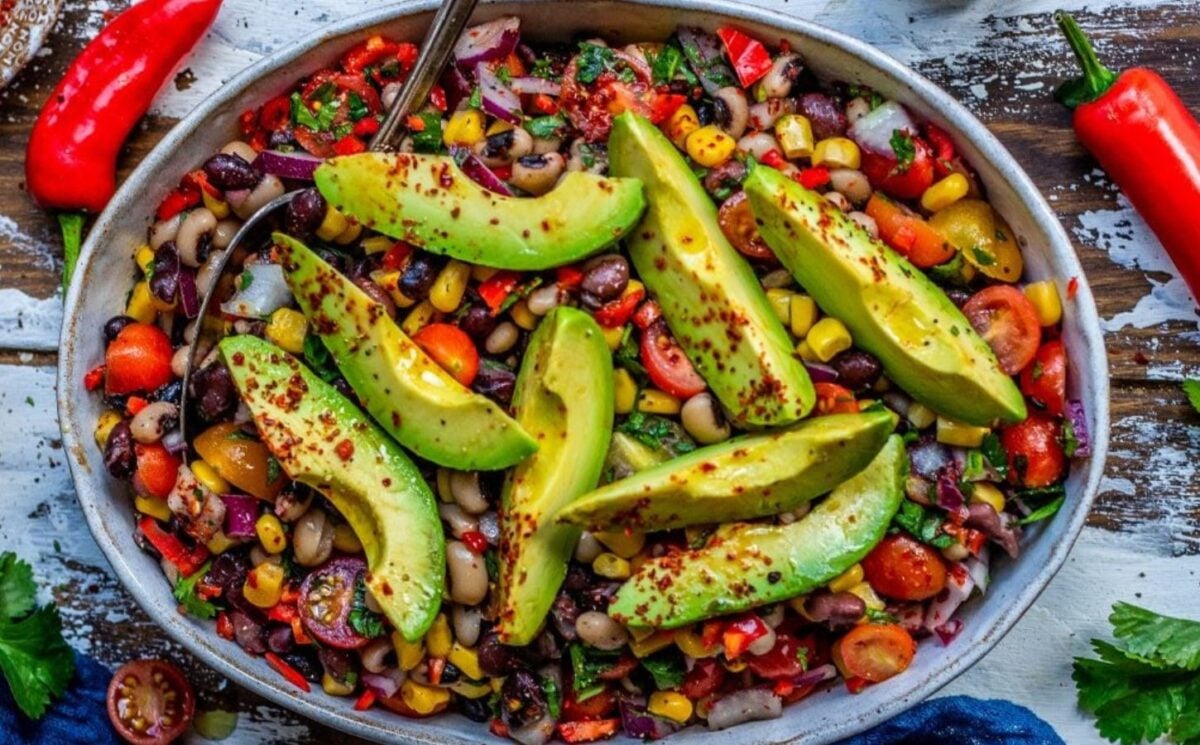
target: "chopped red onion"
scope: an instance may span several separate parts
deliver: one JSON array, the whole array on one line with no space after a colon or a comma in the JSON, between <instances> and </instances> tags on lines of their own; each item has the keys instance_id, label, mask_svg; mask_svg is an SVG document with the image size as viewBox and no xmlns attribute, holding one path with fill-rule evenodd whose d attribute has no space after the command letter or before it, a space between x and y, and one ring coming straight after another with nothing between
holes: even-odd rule
<instances>
[{"instance_id":1,"label":"chopped red onion","mask_svg":"<svg viewBox=\"0 0 1200 745\"><path fill-rule=\"evenodd\" d=\"M512 52L519 41L520 31L520 19L514 16L504 16L467 29L458 40L453 51L456 62L461 66L470 68L478 63L503 58Z\"/></svg>"},{"instance_id":2,"label":"chopped red onion","mask_svg":"<svg viewBox=\"0 0 1200 745\"><path fill-rule=\"evenodd\" d=\"M974 581L965 565L960 562L954 562L949 565L946 587L927 611L924 626L931 632L949 621L962 603L969 597L974 586Z\"/></svg>"},{"instance_id":3,"label":"chopped red onion","mask_svg":"<svg viewBox=\"0 0 1200 745\"><path fill-rule=\"evenodd\" d=\"M964 627L964 623L958 619L953 619L933 629L933 631L939 638L943 646L947 646L957 637Z\"/></svg>"},{"instance_id":4,"label":"chopped red onion","mask_svg":"<svg viewBox=\"0 0 1200 745\"><path fill-rule=\"evenodd\" d=\"M198 315L200 306L196 281L196 270L185 266L181 266L178 275L178 292L182 311L187 318L192 319Z\"/></svg>"},{"instance_id":5,"label":"chopped red onion","mask_svg":"<svg viewBox=\"0 0 1200 745\"><path fill-rule=\"evenodd\" d=\"M285 152L265 150L258 155L253 164L255 169L282 178L306 181L312 181L315 170L325 160L305 152Z\"/></svg>"},{"instance_id":6,"label":"chopped red onion","mask_svg":"<svg viewBox=\"0 0 1200 745\"><path fill-rule=\"evenodd\" d=\"M849 128L848 134L860 147L869 152L894 157L891 141L894 132L898 130L910 135L915 135L918 131L915 121L901 104L890 101L881 105L858 120Z\"/></svg>"},{"instance_id":7,"label":"chopped red onion","mask_svg":"<svg viewBox=\"0 0 1200 745\"><path fill-rule=\"evenodd\" d=\"M948 512L958 512L964 509L966 498L958 484L959 470L951 463L939 471L937 478L937 505Z\"/></svg>"},{"instance_id":8,"label":"chopped red onion","mask_svg":"<svg viewBox=\"0 0 1200 745\"><path fill-rule=\"evenodd\" d=\"M259 502L255 497L238 494L224 494L219 495L226 508L224 529L227 536L233 538L253 538L256 533L255 528L259 510Z\"/></svg>"},{"instance_id":9,"label":"chopped red onion","mask_svg":"<svg viewBox=\"0 0 1200 745\"><path fill-rule=\"evenodd\" d=\"M708 716L708 727L712 730L724 729L744 722L779 718L782 714L782 700L770 690L761 688L751 688L723 696L712 704Z\"/></svg>"},{"instance_id":10,"label":"chopped red onion","mask_svg":"<svg viewBox=\"0 0 1200 745\"><path fill-rule=\"evenodd\" d=\"M367 672L362 673L361 679L365 687L371 690L382 698L390 698L398 692L403 682L404 674L397 670L401 674L397 676L385 674L375 674ZM396 679L398 676L400 680Z\"/></svg>"},{"instance_id":11,"label":"chopped red onion","mask_svg":"<svg viewBox=\"0 0 1200 745\"><path fill-rule=\"evenodd\" d=\"M1078 444L1073 457L1085 458L1090 456L1092 452L1089 429L1085 412L1082 404L1078 399L1067 402L1066 409L1066 416L1074 431L1075 438Z\"/></svg>"},{"instance_id":12,"label":"chopped red onion","mask_svg":"<svg viewBox=\"0 0 1200 745\"><path fill-rule=\"evenodd\" d=\"M831 366L816 362L803 361L803 364L813 382L836 382L839 376L837 370Z\"/></svg>"},{"instance_id":13,"label":"chopped red onion","mask_svg":"<svg viewBox=\"0 0 1200 745\"><path fill-rule=\"evenodd\" d=\"M469 98L473 88L473 84L456 65L448 65L439 82L446 95L446 101L449 112L457 110L460 102L465 99Z\"/></svg>"},{"instance_id":14,"label":"chopped red onion","mask_svg":"<svg viewBox=\"0 0 1200 745\"><path fill-rule=\"evenodd\" d=\"M793 679L793 684L798 687L814 685L833 679L837 676L837 671L834 665L828 663L809 670Z\"/></svg>"},{"instance_id":15,"label":"chopped red onion","mask_svg":"<svg viewBox=\"0 0 1200 745\"><path fill-rule=\"evenodd\" d=\"M978 554L967 558L964 563L968 573L981 595L986 593L990 582L989 566L990 562L990 549L986 543L980 550Z\"/></svg>"},{"instance_id":16,"label":"chopped red onion","mask_svg":"<svg viewBox=\"0 0 1200 745\"><path fill-rule=\"evenodd\" d=\"M163 437L161 442L166 449L174 455L178 455L187 449L187 443L185 438L181 429L176 428L166 433Z\"/></svg>"},{"instance_id":17,"label":"chopped red onion","mask_svg":"<svg viewBox=\"0 0 1200 745\"><path fill-rule=\"evenodd\" d=\"M940 472L951 462L951 454L945 446L930 437L924 437L909 447L908 453L912 472L926 479L932 480L938 477Z\"/></svg>"},{"instance_id":18,"label":"chopped red onion","mask_svg":"<svg viewBox=\"0 0 1200 745\"><path fill-rule=\"evenodd\" d=\"M487 189L503 196L513 196L513 192L503 180L498 176L476 156L465 148L451 148L451 153L460 165L460 169L472 180Z\"/></svg>"},{"instance_id":19,"label":"chopped red onion","mask_svg":"<svg viewBox=\"0 0 1200 745\"><path fill-rule=\"evenodd\" d=\"M648 714L646 710L645 697L623 694L618 698L618 707L624 732L628 737L645 740L656 740L661 739L678 731L679 725L664 719Z\"/></svg>"},{"instance_id":20,"label":"chopped red onion","mask_svg":"<svg viewBox=\"0 0 1200 745\"><path fill-rule=\"evenodd\" d=\"M544 78L530 76L513 78L511 84L512 90L519 94L526 95L531 95L542 94L550 96L559 96L561 92L561 84Z\"/></svg>"},{"instance_id":21,"label":"chopped red onion","mask_svg":"<svg viewBox=\"0 0 1200 745\"><path fill-rule=\"evenodd\" d=\"M483 64L478 64L475 70L476 79L480 87L484 111L500 119L518 126L522 121L522 109L520 99L514 91L503 83L492 70Z\"/></svg>"}]
</instances>

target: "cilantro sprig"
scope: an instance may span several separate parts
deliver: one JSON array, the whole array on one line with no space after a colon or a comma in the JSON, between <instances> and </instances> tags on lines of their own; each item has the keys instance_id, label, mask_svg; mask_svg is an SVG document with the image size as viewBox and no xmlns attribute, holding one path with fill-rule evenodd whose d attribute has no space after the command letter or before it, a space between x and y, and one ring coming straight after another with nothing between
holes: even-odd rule
<instances>
[{"instance_id":1,"label":"cilantro sprig","mask_svg":"<svg viewBox=\"0 0 1200 745\"><path fill-rule=\"evenodd\" d=\"M1156 740L1165 735L1179 745L1200 745L1200 622L1164 616L1140 607L1121 602L1114 605L1110 618L1114 636L1124 646L1093 638L1092 646L1099 658L1075 658L1073 674L1080 708L1095 715L1097 731L1108 740L1126 745Z\"/></svg>"},{"instance_id":2,"label":"cilantro sprig","mask_svg":"<svg viewBox=\"0 0 1200 745\"><path fill-rule=\"evenodd\" d=\"M1190 403L1197 412L1200 412L1200 379L1187 379L1182 382L1182 387Z\"/></svg>"},{"instance_id":3,"label":"cilantro sprig","mask_svg":"<svg viewBox=\"0 0 1200 745\"><path fill-rule=\"evenodd\" d=\"M38 607L31 566L8 551L0 555L0 669L18 706L26 716L36 720L44 714L52 698L62 695L74 673L74 653L63 639L61 618L54 604Z\"/></svg>"}]
</instances>

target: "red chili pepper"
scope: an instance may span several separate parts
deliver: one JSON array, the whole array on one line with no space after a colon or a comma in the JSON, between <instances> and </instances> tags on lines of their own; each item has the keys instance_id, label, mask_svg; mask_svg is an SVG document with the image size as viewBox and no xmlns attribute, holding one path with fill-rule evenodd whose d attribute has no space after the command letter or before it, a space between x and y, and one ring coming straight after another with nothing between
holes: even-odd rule
<instances>
[{"instance_id":1,"label":"red chili pepper","mask_svg":"<svg viewBox=\"0 0 1200 745\"><path fill-rule=\"evenodd\" d=\"M742 86L748 87L767 74L773 63L770 55L763 44L738 29L728 26L717 29L717 34L723 43L729 60Z\"/></svg>"},{"instance_id":2,"label":"red chili pepper","mask_svg":"<svg viewBox=\"0 0 1200 745\"><path fill-rule=\"evenodd\" d=\"M473 554L482 555L487 549L488 544L485 536L479 530L470 530L464 532L461 538L462 541Z\"/></svg>"},{"instance_id":3,"label":"red chili pepper","mask_svg":"<svg viewBox=\"0 0 1200 745\"><path fill-rule=\"evenodd\" d=\"M1074 110L1074 127L1080 140L1124 192L1155 233L1187 283L1194 298L1200 298L1200 251L1195 240L1194 217L1200 210L1200 124L1163 78L1148 68L1136 67L1117 74L1101 65L1083 32L1069 14L1061 11L1054 16L1083 68L1084 76L1063 84L1056 92L1057 99Z\"/></svg>"},{"instance_id":4,"label":"red chili pepper","mask_svg":"<svg viewBox=\"0 0 1200 745\"><path fill-rule=\"evenodd\" d=\"M222 0L145 0L118 14L81 52L47 100L32 131L26 153L26 189L42 207L71 211L58 216L64 235L64 285L68 280L77 260L83 219L78 211L100 213L115 191L115 163L123 142L147 110L153 98L214 20Z\"/></svg>"},{"instance_id":5,"label":"red chili pepper","mask_svg":"<svg viewBox=\"0 0 1200 745\"><path fill-rule=\"evenodd\" d=\"M804 169L796 175L796 180L807 189L816 189L830 182L831 177L828 169L822 166L818 166Z\"/></svg>"},{"instance_id":6,"label":"red chili pepper","mask_svg":"<svg viewBox=\"0 0 1200 745\"><path fill-rule=\"evenodd\" d=\"M101 364L89 371L84 378L84 385L86 390L90 392L96 390L104 382L105 376L105 366Z\"/></svg>"},{"instance_id":7,"label":"red chili pepper","mask_svg":"<svg viewBox=\"0 0 1200 745\"><path fill-rule=\"evenodd\" d=\"M353 708L357 711L365 711L373 707L377 697L377 695L373 690L367 689L363 693L356 701Z\"/></svg>"},{"instance_id":8,"label":"red chili pepper","mask_svg":"<svg viewBox=\"0 0 1200 745\"><path fill-rule=\"evenodd\" d=\"M288 681L306 693L311 690L308 682L301 673L276 654L272 652L266 652L265 657L268 664L279 673Z\"/></svg>"},{"instance_id":9,"label":"red chili pepper","mask_svg":"<svg viewBox=\"0 0 1200 745\"><path fill-rule=\"evenodd\" d=\"M498 271L487 280L481 283L478 288L478 292L481 298L489 308L493 315L499 313L505 301L517 286L520 275L511 271Z\"/></svg>"},{"instance_id":10,"label":"red chili pepper","mask_svg":"<svg viewBox=\"0 0 1200 745\"><path fill-rule=\"evenodd\" d=\"M200 569L208 557L208 551L204 546L198 545L194 549L189 549L174 535L164 530L154 518L147 515L141 518L138 524L140 532L162 557L172 564L176 566L183 576L190 576Z\"/></svg>"}]
</instances>

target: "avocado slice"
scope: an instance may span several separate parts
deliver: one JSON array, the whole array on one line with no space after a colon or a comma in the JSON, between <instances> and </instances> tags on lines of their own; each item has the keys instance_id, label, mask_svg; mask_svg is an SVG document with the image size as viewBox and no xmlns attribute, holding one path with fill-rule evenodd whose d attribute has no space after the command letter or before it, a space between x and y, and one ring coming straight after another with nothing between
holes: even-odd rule
<instances>
[{"instance_id":1,"label":"avocado slice","mask_svg":"<svg viewBox=\"0 0 1200 745\"><path fill-rule=\"evenodd\" d=\"M428 631L441 605L445 571L444 536L434 497L414 463L357 407L288 353L253 335L223 338L218 347L242 398L250 410L261 437L288 477L321 491L347 521L362 544L369 570L367 585L389 619L406 640L417 641Z\"/></svg>"},{"instance_id":2,"label":"avocado slice","mask_svg":"<svg viewBox=\"0 0 1200 745\"><path fill-rule=\"evenodd\" d=\"M595 531L631 529L645 532L773 515L790 510L824 493L864 468L880 449L895 426L895 416L884 408L875 411L817 417L784 430L760 433L708 446L621 479L579 498L560 512L557 519Z\"/></svg>"},{"instance_id":3,"label":"avocado slice","mask_svg":"<svg viewBox=\"0 0 1200 745\"><path fill-rule=\"evenodd\" d=\"M617 431L612 434L611 443L606 456L603 481L607 483L625 478L632 474L659 464L669 459L669 455L664 450L652 448L623 432Z\"/></svg>"},{"instance_id":4,"label":"avocado slice","mask_svg":"<svg viewBox=\"0 0 1200 745\"><path fill-rule=\"evenodd\" d=\"M569 172L552 191L538 197L506 197L485 189L463 173L451 157L435 155L365 153L329 159L315 170L317 188L331 205L363 225L395 239L407 241L432 252L476 264L508 270L542 270L578 261L618 241L636 224L645 206L641 184L635 180L607 178L583 172Z\"/></svg>"},{"instance_id":5,"label":"avocado slice","mask_svg":"<svg viewBox=\"0 0 1200 745\"><path fill-rule=\"evenodd\" d=\"M888 377L917 400L948 418L988 427L996 420L1015 423L1027 417L1026 405L1014 381L1000 369L993 352L944 292L899 254L872 237L819 194L803 187L771 167L754 168L744 186L764 240L825 312L839 319L849 328L857 345L879 358Z\"/></svg>"},{"instance_id":6,"label":"avocado slice","mask_svg":"<svg viewBox=\"0 0 1200 745\"><path fill-rule=\"evenodd\" d=\"M817 589L853 566L881 540L903 500L908 461L901 437L892 435L870 464L856 476L837 487L803 519L791 524L738 523L721 526L702 548L648 561L621 587L607 611L612 618L633 627L677 628L694 622L791 598Z\"/></svg>"},{"instance_id":7,"label":"avocado slice","mask_svg":"<svg viewBox=\"0 0 1200 745\"><path fill-rule=\"evenodd\" d=\"M695 367L734 420L742 429L787 425L807 416L815 401L814 390L804 365L794 356L790 338L751 269L726 239L718 224L717 209L678 150L649 120L628 112L616 117L609 143L610 170L615 175L639 178L645 185L648 208L642 221L625 242L639 275L659 303L670 329Z\"/></svg>"},{"instance_id":8,"label":"avocado slice","mask_svg":"<svg viewBox=\"0 0 1200 745\"><path fill-rule=\"evenodd\" d=\"M538 449L535 440L495 402L466 388L428 357L368 295L299 241L277 232L273 239L280 248L286 279L301 309L330 352L341 372L372 416L396 440L422 458L457 470L496 470L512 466Z\"/></svg>"},{"instance_id":9,"label":"avocado slice","mask_svg":"<svg viewBox=\"0 0 1200 745\"><path fill-rule=\"evenodd\" d=\"M562 507L598 484L613 426L613 377L611 355L600 328L588 313L561 305L545 317L532 335L515 386L513 405L519 422L540 441L540 450L511 471L502 490L498 629L502 643L523 646L536 638L566 573L566 566L581 533L578 527L553 523L552 516Z\"/></svg>"}]
</instances>

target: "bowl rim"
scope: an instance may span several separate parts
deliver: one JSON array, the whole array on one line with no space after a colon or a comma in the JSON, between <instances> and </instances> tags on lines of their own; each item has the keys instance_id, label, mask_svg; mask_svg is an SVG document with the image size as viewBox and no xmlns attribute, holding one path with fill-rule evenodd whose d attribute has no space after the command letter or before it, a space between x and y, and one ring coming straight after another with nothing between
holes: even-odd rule
<instances>
[{"instance_id":1,"label":"bowl rim","mask_svg":"<svg viewBox=\"0 0 1200 745\"><path fill-rule=\"evenodd\" d=\"M127 550L105 528L98 501L106 496L88 482L89 470L83 463L83 432L91 429L76 426L76 403L80 388L71 377L87 271L119 213L131 206L169 154L244 89L274 71L305 58L331 40L407 16L432 12L439 0L402 0L330 23L316 33L277 50L239 72L182 118L134 169L97 220L83 245L74 281L66 294L59 353L56 395L63 440L77 495L91 532L125 588L161 629L212 669L250 691L322 725L359 736L443 745L449 741L417 721L395 716L388 727L345 707L332 707L324 697L306 697L276 676L267 678L249 664L254 661L212 634L198 635L183 616L165 611L152 598L163 593L160 585L145 588L124 555ZM950 94L884 51L849 35L778 11L738 4L735 0L607 0L613 3L721 15L797 34L855 56L893 79L905 84L962 133L992 165L1004 165L1004 178L1038 229L1051 240L1043 251L1070 269L1077 284L1075 323L1086 343L1086 355L1079 360L1093 390L1095 420L1091 422L1092 449L1079 499L1072 504L1070 518L1033 581L1016 592L1014 601L977 632L980 640L919 681L872 709L818 733L812 742L831 742L862 731L896 715L939 690L982 658L1020 619L1063 565L1083 526L1098 491L1106 459L1110 430L1108 366L1095 302L1070 238L1032 181L990 130ZM534 7L553 4L556 0L484 0L480 9L496 4ZM789 742L793 735L781 739L770 737L755 742ZM480 730L471 735L477 740L487 736Z\"/></svg>"}]
</instances>

